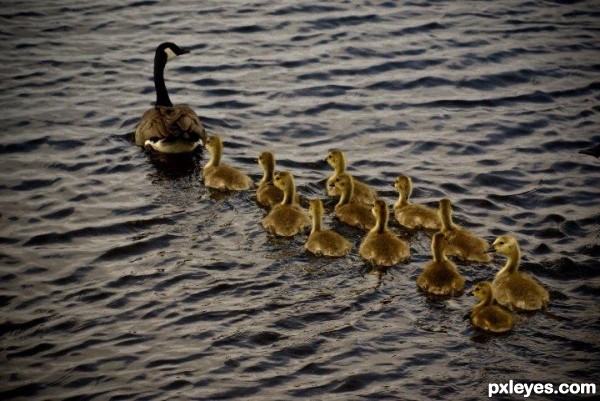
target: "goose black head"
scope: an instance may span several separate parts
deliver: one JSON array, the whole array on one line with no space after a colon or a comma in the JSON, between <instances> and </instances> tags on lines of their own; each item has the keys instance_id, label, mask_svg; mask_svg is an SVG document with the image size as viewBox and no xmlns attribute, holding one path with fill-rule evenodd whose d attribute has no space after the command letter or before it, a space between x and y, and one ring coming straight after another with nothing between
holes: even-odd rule
<instances>
[{"instance_id":1,"label":"goose black head","mask_svg":"<svg viewBox=\"0 0 600 401\"><path fill-rule=\"evenodd\" d=\"M178 56L184 54L191 52L186 49L182 48L171 42L164 42L159 45L156 50L156 58L162 59L165 63L168 61L172 60Z\"/></svg>"}]
</instances>

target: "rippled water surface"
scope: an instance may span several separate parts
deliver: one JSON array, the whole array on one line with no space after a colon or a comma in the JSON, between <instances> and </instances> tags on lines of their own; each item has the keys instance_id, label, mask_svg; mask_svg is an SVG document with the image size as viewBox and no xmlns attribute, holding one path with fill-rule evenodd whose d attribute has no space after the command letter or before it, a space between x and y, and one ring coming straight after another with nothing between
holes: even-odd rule
<instances>
[{"instance_id":1,"label":"rippled water surface","mask_svg":"<svg viewBox=\"0 0 600 401\"><path fill-rule=\"evenodd\" d=\"M215 399L412 400L486 398L488 382L599 382L600 210L600 160L577 152L600 141L600 4L595 1L406 2L214 1L114 1L3 2L0 11L0 101L2 126L0 148L0 398L120 400ZM353 241L355 248L349 257L331 261L312 257L303 252L304 235L287 241L267 235L259 223L265 212L256 205L253 192L221 194L206 190L200 175L207 153L167 164L133 145L131 135L141 115L153 102L152 64L155 45L168 39L193 50L167 65L166 78L172 101L192 105L210 132L225 138L225 160L259 179L258 153L268 149L276 154L279 168L293 171L302 198L324 197L324 181L331 171L324 160L331 147L346 150L351 172L373 186L390 205L397 198L391 183L400 172L414 177L414 200L434 206L441 197L449 197L455 205L455 220L489 240L508 231L519 237L524 256L523 269L533 273L552 293L547 312L520 315L513 333L492 337L474 329L465 317L475 300L465 294L452 300L429 299L416 290L415 279L430 258L428 236L391 227L410 241L412 259L378 276L357 256L362 234L327 217L325 221ZM505 259L497 255L490 266L458 264L468 284L492 278Z\"/></svg>"}]
</instances>

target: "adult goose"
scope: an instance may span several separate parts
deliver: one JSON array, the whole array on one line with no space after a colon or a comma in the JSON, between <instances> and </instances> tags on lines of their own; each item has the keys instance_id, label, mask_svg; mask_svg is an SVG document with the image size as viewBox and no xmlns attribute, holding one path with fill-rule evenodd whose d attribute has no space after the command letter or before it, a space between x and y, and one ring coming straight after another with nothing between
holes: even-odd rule
<instances>
[{"instance_id":1,"label":"adult goose","mask_svg":"<svg viewBox=\"0 0 600 401\"><path fill-rule=\"evenodd\" d=\"M159 45L156 50L154 62L154 81L156 93L156 99L155 106L144 113L135 132L135 143L140 146L149 146L162 153L183 153L192 152L206 141L206 133L196 113L188 105L173 105L169 97L164 80L164 70L167 62L183 54L189 53L189 50L184 49L171 42L166 42Z\"/></svg>"}]
</instances>

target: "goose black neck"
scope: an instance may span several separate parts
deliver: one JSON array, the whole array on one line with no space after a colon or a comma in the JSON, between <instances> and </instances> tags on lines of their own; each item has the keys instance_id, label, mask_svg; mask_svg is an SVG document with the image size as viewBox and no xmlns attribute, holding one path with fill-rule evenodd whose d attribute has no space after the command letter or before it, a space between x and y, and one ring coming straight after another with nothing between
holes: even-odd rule
<instances>
[{"instance_id":1,"label":"goose black neck","mask_svg":"<svg viewBox=\"0 0 600 401\"><path fill-rule=\"evenodd\" d=\"M164 71L166 63L166 59L161 55L157 52L155 57L154 68L154 80L156 92L156 101L155 106L174 107L170 100L164 80Z\"/></svg>"}]
</instances>

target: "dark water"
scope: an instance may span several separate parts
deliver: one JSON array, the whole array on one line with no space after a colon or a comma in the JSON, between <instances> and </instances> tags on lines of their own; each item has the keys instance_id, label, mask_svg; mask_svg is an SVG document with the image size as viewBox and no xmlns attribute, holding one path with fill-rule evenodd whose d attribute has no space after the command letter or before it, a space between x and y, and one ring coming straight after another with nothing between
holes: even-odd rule
<instances>
[{"instance_id":1,"label":"dark water","mask_svg":"<svg viewBox=\"0 0 600 401\"><path fill-rule=\"evenodd\" d=\"M185 2L132 1L115 3L73 1L0 3L1 180L0 185L0 399L172 400L177 399L316 400L485 399L489 382L599 383L600 207L600 160L576 152L600 141L600 3L593 1L411 2L320 2L288 1L221 1ZM390 183L401 172L414 177L414 200L434 205L441 196L453 199L457 221L489 240L508 231L520 238L525 267L552 292L548 312L521 316L513 333L495 338L474 330L464 316L475 301L466 295L450 300L431 300L416 291L415 280L429 256L429 239L421 233L409 237L413 259L379 277L369 272L355 250L346 258L334 261L312 258L303 252L304 237L286 240L269 237L258 223L263 215L250 192L220 195L206 191L199 174L207 154L167 167L131 144L131 135L140 115L153 103L152 64L155 45L169 39L193 51L169 64L166 77L172 100L190 104L204 120L208 130L225 138L225 160L260 178L256 158L261 150L274 150L280 168L293 171L302 197L323 197L323 182L331 170L324 161L330 147L346 150L351 172L373 185L390 204L397 198ZM497 256L492 266L460 265L468 285L492 277L505 260ZM338 225L327 216L327 221L359 245L361 233Z\"/></svg>"}]
</instances>

